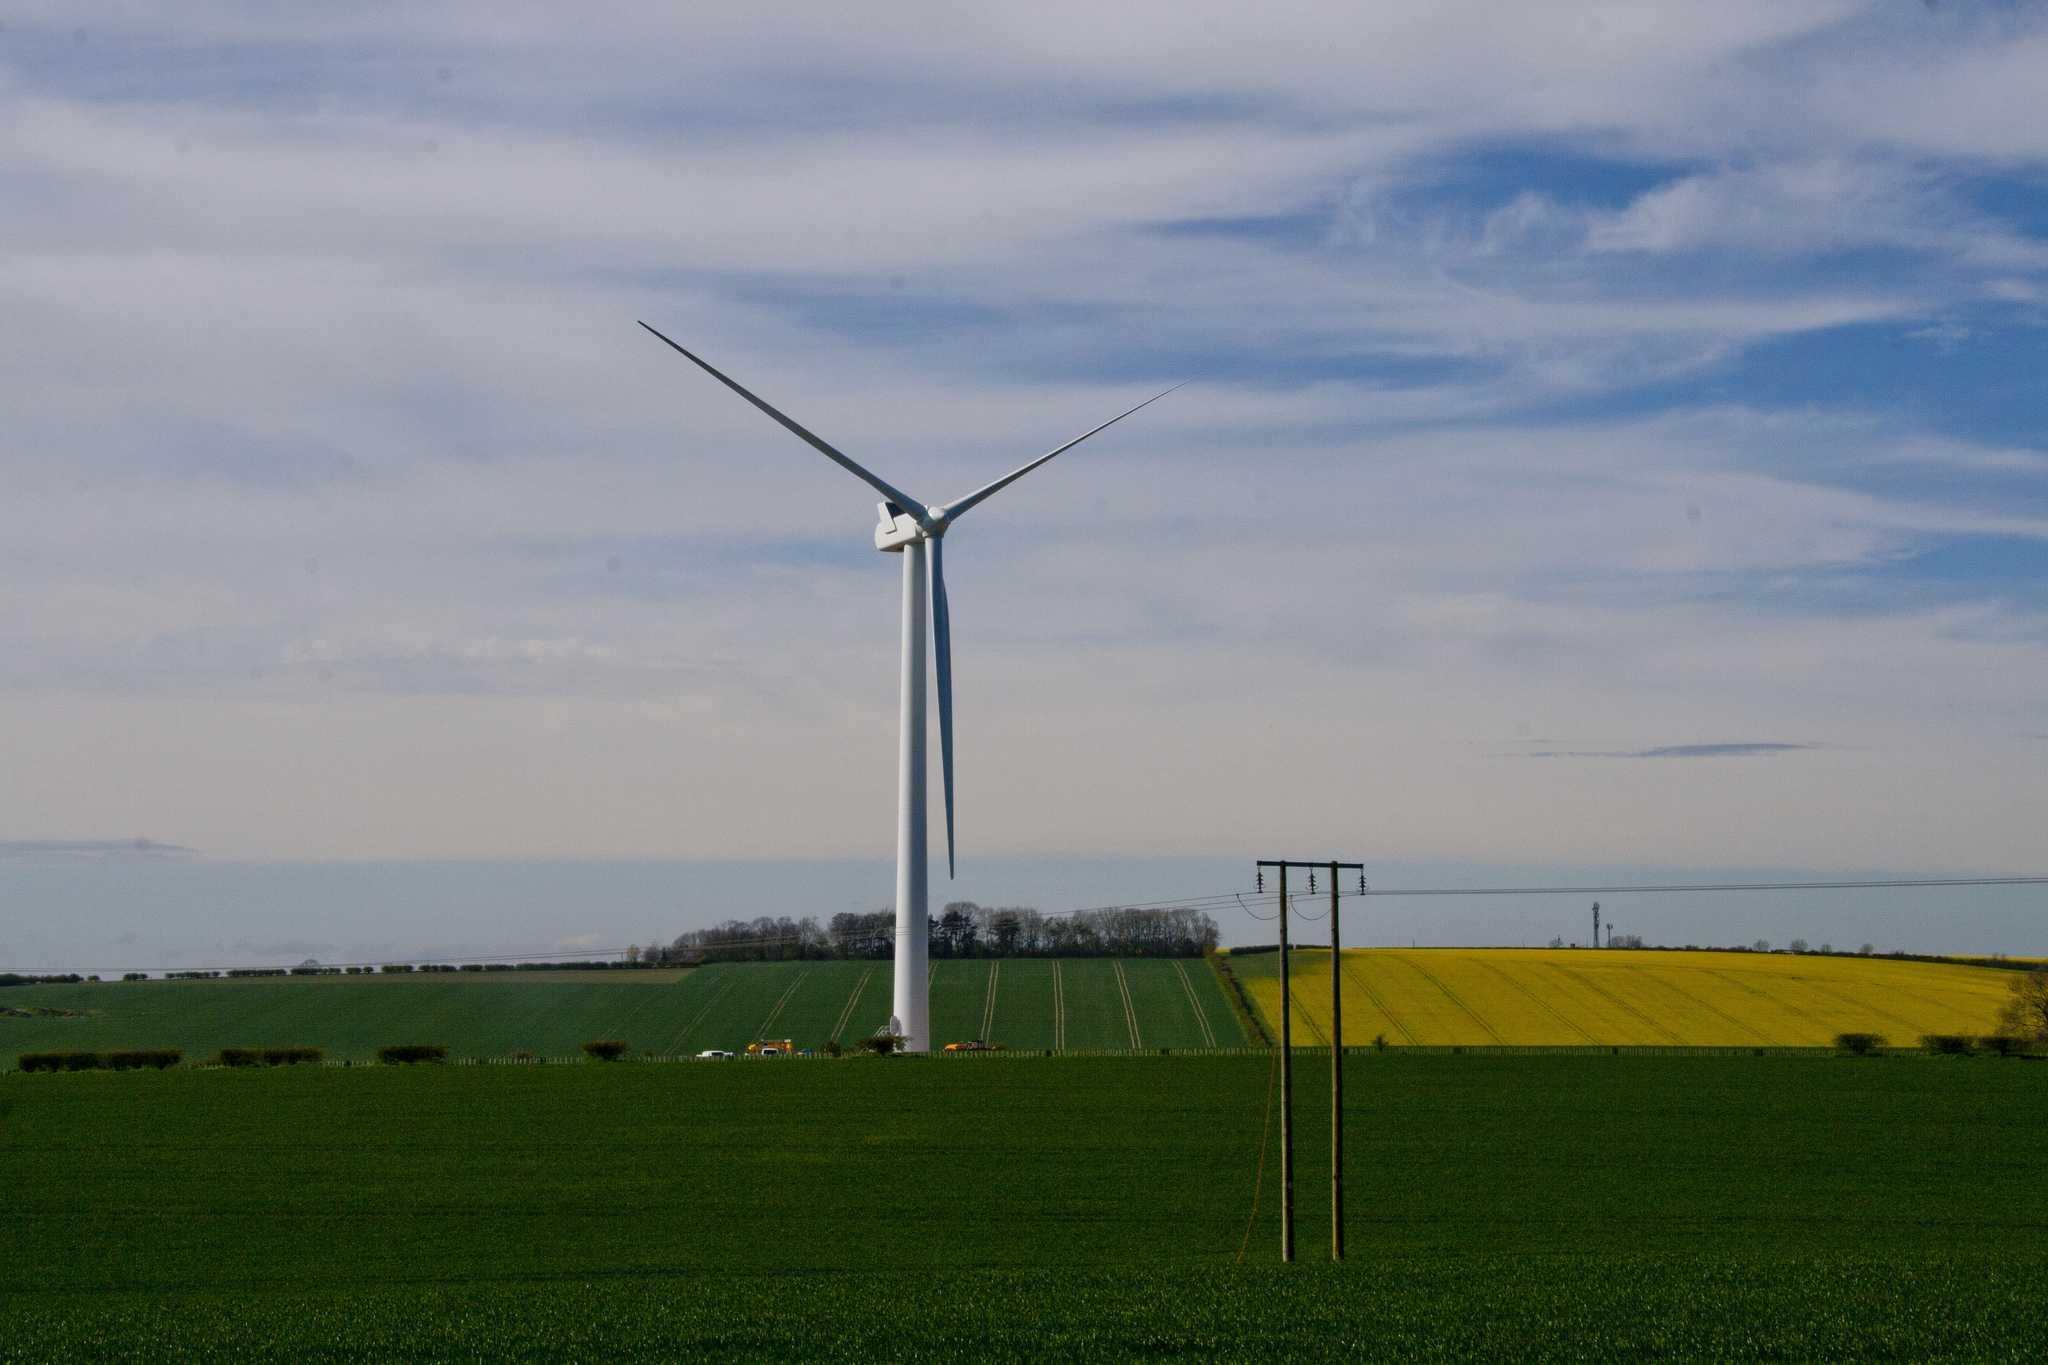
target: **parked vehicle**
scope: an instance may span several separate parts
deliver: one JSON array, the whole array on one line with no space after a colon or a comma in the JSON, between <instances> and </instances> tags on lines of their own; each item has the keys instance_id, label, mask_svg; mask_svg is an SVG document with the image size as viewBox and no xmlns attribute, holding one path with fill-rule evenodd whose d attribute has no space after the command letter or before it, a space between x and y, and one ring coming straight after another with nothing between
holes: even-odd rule
<instances>
[{"instance_id":1,"label":"parked vehicle","mask_svg":"<svg viewBox=\"0 0 2048 1365\"><path fill-rule=\"evenodd\" d=\"M747 1051L749 1056L767 1057L792 1055L796 1050L792 1040L782 1039L780 1040L760 1040L749 1045Z\"/></svg>"},{"instance_id":2,"label":"parked vehicle","mask_svg":"<svg viewBox=\"0 0 2048 1365\"><path fill-rule=\"evenodd\" d=\"M697 1054L699 1059L729 1059L735 1055L731 1052L719 1050L706 1050Z\"/></svg>"}]
</instances>

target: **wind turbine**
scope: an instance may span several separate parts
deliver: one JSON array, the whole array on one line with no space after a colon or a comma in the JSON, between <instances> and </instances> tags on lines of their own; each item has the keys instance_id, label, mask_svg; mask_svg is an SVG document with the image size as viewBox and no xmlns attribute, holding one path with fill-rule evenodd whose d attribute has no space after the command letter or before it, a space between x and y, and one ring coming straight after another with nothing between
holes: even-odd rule
<instances>
[{"instance_id":1,"label":"wind turbine","mask_svg":"<svg viewBox=\"0 0 2048 1365\"><path fill-rule=\"evenodd\" d=\"M799 438L883 494L874 540L878 551L903 554L899 786L892 1019L888 1031L906 1038L905 1051L929 1051L926 656L928 596L937 688L949 877L954 869L953 730L949 613L942 566L943 537L958 517L1040 465L1182 386L1178 384L968 495L942 505L928 505L900 491L644 321L640 325Z\"/></svg>"}]
</instances>

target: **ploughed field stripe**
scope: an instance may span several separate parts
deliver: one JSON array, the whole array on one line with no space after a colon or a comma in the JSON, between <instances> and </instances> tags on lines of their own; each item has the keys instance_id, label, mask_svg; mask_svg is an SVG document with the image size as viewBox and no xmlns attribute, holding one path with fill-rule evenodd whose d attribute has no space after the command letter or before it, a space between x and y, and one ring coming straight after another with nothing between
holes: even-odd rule
<instances>
[{"instance_id":1,"label":"ploughed field stripe","mask_svg":"<svg viewBox=\"0 0 2048 1365\"><path fill-rule=\"evenodd\" d=\"M853 1014L870 979L877 969L871 964L861 975L850 993L844 1006L834 1024L829 1036L832 1041L838 1041L843 1035L848 1022Z\"/></svg>"},{"instance_id":2,"label":"ploughed field stripe","mask_svg":"<svg viewBox=\"0 0 2048 1365\"><path fill-rule=\"evenodd\" d=\"M1356 984L1378 1013L1399 1036L1399 1041L1410 1044L1415 1043L1415 1035L1404 1020L1385 1001L1372 984L1366 959L1360 958L1341 964L1340 975L1344 984Z\"/></svg>"},{"instance_id":3,"label":"ploughed field stripe","mask_svg":"<svg viewBox=\"0 0 2048 1365\"><path fill-rule=\"evenodd\" d=\"M1721 971L1708 968L1705 974L1724 983L1733 990L1794 1016L1815 1029L1824 1028L1825 1021L1817 1014L1794 1003L1762 989L1743 978L1745 974ZM1824 992L1816 990L1813 994L1817 1001ZM1838 1002L1842 998L1830 996Z\"/></svg>"},{"instance_id":4,"label":"ploughed field stripe","mask_svg":"<svg viewBox=\"0 0 2048 1365\"><path fill-rule=\"evenodd\" d=\"M1182 961L1175 958L1173 965L1184 989L1205 1045L1211 1047L1216 1045L1215 1037L1204 1008Z\"/></svg>"},{"instance_id":5,"label":"ploughed field stripe","mask_svg":"<svg viewBox=\"0 0 2048 1365\"><path fill-rule=\"evenodd\" d=\"M1506 973L1490 962L1485 961L1482 965L1508 987L1526 998L1565 1028L1579 1037L1585 1043L1592 1044L1596 1039L1550 1002L1530 989L1527 985Z\"/></svg>"},{"instance_id":6,"label":"ploughed field stripe","mask_svg":"<svg viewBox=\"0 0 2048 1365\"><path fill-rule=\"evenodd\" d=\"M1129 1033L1131 1049L1142 1048L1140 1029L1128 982L1122 962L1113 960L1112 965Z\"/></svg>"},{"instance_id":7,"label":"ploughed field stripe","mask_svg":"<svg viewBox=\"0 0 2048 1365\"><path fill-rule=\"evenodd\" d=\"M978 1037L984 1041L992 1041L999 979L1002 963L1000 959L990 961L986 998L981 1028Z\"/></svg>"},{"instance_id":8,"label":"ploughed field stripe","mask_svg":"<svg viewBox=\"0 0 2048 1365\"><path fill-rule=\"evenodd\" d=\"M1560 966L1560 971L1576 980L1588 989L1600 995L1641 1022L1655 1032L1660 1033L1674 1045L1682 1042L1680 1035L1658 1022L1649 1015L1611 992L1597 985L1581 973Z\"/></svg>"},{"instance_id":9,"label":"ploughed field stripe","mask_svg":"<svg viewBox=\"0 0 2048 1365\"><path fill-rule=\"evenodd\" d=\"M808 971L799 974L777 1000L772 1010L756 1031L757 1038L766 1038L789 1001L808 976Z\"/></svg>"}]
</instances>

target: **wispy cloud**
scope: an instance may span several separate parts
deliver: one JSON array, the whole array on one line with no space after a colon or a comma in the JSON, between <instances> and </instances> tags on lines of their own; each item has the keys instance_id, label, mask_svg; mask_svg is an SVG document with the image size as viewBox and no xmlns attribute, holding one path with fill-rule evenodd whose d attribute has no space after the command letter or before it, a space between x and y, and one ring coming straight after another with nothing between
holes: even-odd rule
<instances>
[{"instance_id":1,"label":"wispy cloud","mask_svg":"<svg viewBox=\"0 0 2048 1365\"><path fill-rule=\"evenodd\" d=\"M193 849L142 839L129 840L26 840L0 841L0 863L63 866L96 865L138 865L188 862L193 856Z\"/></svg>"},{"instance_id":2,"label":"wispy cloud","mask_svg":"<svg viewBox=\"0 0 2048 1365\"><path fill-rule=\"evenodd\" d=\"M1623 751L1540 750L1524 755L1535 758L1709 758L1757 756L1812 749L1820 746L1809 744L1763 742L1759 743L1724 743L1665 746Z\"/></svg>"}]
</instances>

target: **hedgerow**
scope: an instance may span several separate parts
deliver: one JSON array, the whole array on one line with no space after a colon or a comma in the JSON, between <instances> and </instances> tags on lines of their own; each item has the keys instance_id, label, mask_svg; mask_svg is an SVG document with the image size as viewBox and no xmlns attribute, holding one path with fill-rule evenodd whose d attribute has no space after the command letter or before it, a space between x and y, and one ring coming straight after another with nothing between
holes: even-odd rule
<instances>
[{"instance_id":1,"label":"hedgerow","mask_svg":"<svg viewBox=\"0 0 2048 1365\"><path fill-rule=\"evenodd\" d=\"M221 1049L215 1060L219 1066L240 1067L318 1064L325 1054L319 1047L293 1047L247 1048L230 1047Z\"/></svg>"},{"instance_id":2,"label":"hedgerow","mask_svg":"<svg viewBox=\"0 0 2048 1365\"><path fill-rule=\"evenodd\" d=\"M174 1048L147 1050L81 1051L30 1053L18 1055L18 1066L23 1072L57 1071L163 1069L177 1065L182 1059L181 1050Z\"/></svg>"}]
</instances>

